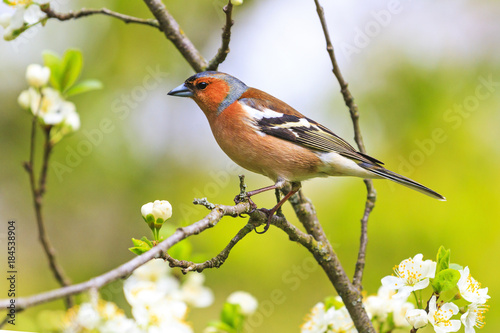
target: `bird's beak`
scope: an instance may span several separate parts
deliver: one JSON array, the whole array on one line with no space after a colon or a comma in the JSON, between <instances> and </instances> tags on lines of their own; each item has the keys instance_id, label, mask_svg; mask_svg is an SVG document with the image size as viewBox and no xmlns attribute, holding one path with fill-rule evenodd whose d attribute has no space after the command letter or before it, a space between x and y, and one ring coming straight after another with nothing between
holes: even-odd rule
<instances>
[{"instance_id":1,"label":"bird's beak","mask_svg":"<svg viewBox=\"0 0 500 333\"><path fill-rule=\"evenodd\" d=\"M169 95L181 97L191 97L193 96L193 92L184 84L181 85L171 90L168 94Z\"/></svg>"}]
</instances>

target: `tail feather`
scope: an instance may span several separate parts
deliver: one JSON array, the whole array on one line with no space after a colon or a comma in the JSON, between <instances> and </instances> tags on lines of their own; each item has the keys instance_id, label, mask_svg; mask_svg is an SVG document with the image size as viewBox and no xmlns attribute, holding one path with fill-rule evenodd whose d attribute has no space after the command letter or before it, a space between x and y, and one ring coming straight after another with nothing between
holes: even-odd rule
<instances>
[{"instance_id":1,"label":"tail feather","mask_svg":"<svg viewBox=\"0 0 500 333\"><path fill-rule=\"evenodd\" d=\"M377 166L377 167L360 164L364 168L369 171L379 176L393 181L397 183L417 191L424 194L442 201L446 201L446 198L440 194L423 185L412 180L408 178L393 172L382 167Z\"/></svg>"}]
</instances>

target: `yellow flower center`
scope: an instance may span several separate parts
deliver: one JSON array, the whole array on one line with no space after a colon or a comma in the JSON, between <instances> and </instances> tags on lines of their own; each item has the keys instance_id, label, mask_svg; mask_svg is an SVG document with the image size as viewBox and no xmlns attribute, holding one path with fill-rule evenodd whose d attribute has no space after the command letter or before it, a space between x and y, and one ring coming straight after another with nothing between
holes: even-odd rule
<instances>
[{"instance_id":1,"label":"yellow flower center","mask_svg":"<svg viewBox=\"0 0 500 333\"><path fill-rule=\"evenodd\" d=\"M31 3L33 1L31 0L11 0L7 3L12 6L27 5Z\"/></svg>"},{"instance_id":2,"label":"yellow flower center","mask_svg":"<svg viewBox=\"0 0 500 333\"><path fill-rule=\"evenodd\" d=\"M467 279L467 286L466 290L471 293L473 293L479 296L479 290L481 286L481 284L477 281L469 274L468 278Z\"/></svg>"},{"instance_id":3,"label":"yellow flower center","mask_svg":"<svg viewBox=\"0 0 500 333\"><path fill-rule=\"evenodd\" d=\"M482 328L484 326L485 322L484 323L485 317L485 312L487 312L489 307L488 305L481 305L483 306L479 306L471 311L475 312L474 313L475 319L475 324L474 326L478 328Z\"/></svg>"},{"instance_id":4,"label":"yellow flower center","mask_svg":"<svg viewBox=\"0 0 500 333\"><path fill-rule=\"evenodd\" d=\"M416 268L415 263L413 259L409 259L402 262L394 267L394 271L397 277L405 280L409 286L413 286L422 279L422 275ZM421 270L422 264L417 267Z\"/></svg>"},{"instance_id":5,"label":"yellow flower center","mask_svg":"<svg viewBox=\"0 0 500 333\"><path fill-rule=\"evenodd\" d=\"M439 309L434 313L434 319L437 325L438 323L442 328L443 326L447 327L452 325L450 320L448 319L453 315L453 311L451 309L447 310Z\"/></svg>"}]
</instances>

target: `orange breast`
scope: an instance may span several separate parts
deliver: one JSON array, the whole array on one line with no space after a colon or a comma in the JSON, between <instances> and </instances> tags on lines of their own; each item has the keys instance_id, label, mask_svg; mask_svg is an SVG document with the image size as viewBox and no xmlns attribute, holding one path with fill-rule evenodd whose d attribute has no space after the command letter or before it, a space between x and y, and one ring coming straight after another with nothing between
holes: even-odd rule
<instances>
[{"instance_id":1,"label":"orange breast","mask_svg":"<svg viewBox=\"0 0 500 333\"><path fill-rule=\"evenodd\" d=\"M321 162L316 154L305 148L288 141L258 132L253 128L244 110L234 103L225 110L217 117L208 117L215 138L221 148L235 163L248 170L267 176L275 181L280 177L290 181L299 181L318 176L318 168Z\"/></svg>"}]
</instances>

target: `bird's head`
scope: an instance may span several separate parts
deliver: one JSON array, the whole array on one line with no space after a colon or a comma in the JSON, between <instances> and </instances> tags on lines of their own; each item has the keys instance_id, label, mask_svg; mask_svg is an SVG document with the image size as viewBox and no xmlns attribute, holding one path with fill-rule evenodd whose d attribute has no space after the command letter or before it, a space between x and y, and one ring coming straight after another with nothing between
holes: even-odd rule
<instances>
[{"instance_id":1,"label":"bird's head","mask_svg":"<svg viewBox=\"0 0 500 333\"><path fill-rule=\"evenodd\" d=\"M238 99L248 88L243 82L232 76L224 73L213 71L206 71L194 75L190 77L181 85L170 91L168 95L183 97L191 97L205 113L208 117L213 116L217 116Z\"/></svg>"}]
</instances>

